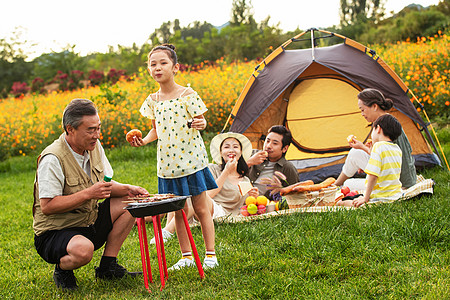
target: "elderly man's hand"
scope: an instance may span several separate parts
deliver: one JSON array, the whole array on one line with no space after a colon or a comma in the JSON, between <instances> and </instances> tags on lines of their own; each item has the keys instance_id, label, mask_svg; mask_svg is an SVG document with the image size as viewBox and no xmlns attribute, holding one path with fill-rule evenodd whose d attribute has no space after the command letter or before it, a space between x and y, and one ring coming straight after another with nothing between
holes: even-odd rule
<instances>
[{"instance_id":1,"label":"elderly man's hand","mask_svg":"<svg viewBox=\"0 0 450 300\"><path fill-rule=\"evenodd\" d=\"M131 185L129 186L128 195L131 197L145 197L149 196L149 192L144 188L137 186Z\"/></svg>"},{"instance_id":2,"label":"elderly man's hand","mask_svg":"<svg viewBox=\"0 0 450 300\"><path fill-rule=\"evenodd\" d=\"M89 194L88 200L89 199L105 199L110 197L113 183L111 182L107 182L101 181L94 184L94 185L90 187L86 190Z\"/></svg>"}]
</instances>

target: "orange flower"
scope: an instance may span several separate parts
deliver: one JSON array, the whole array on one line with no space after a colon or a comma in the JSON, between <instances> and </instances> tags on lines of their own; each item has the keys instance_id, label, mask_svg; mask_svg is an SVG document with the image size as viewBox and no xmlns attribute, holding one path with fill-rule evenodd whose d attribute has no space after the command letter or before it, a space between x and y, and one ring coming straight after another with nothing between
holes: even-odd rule
<instances>
[{"instance_id":1,"label":"orange flower","mask_svg":"<svg viewBox=\"0 0 450 300\"><path fill-rule=\"evenodd\" d=\"M96 86L68 92L53 92L46 95L24 96L22 100L7 98L0 101L0 144L4 150L19 155L19 149L24 154L41 150L59 136L63 131L60 124L62 111L71 99L80 97L95 100L102 122L102 135L105 148L111 148L127 144L123 135L135 127L144 132L149 130L151 123L139 113L140 106L147 96L158 89L157 85L148 75L146 69L142 68L141 73L133 77L132 81L120 81L114 86L108 87L107 93ZM436 115L450 106L450 74L449 52L450 36L439 31L437 36L430 39L423 37L396 43L386 43L366 46L375 50L404 81L408 88L414 92L430 116ZM235 103L258 61L227 62L225 57L213 62L203 62L196 71L181 72L176 76L177 83L184 85L190 84L199 94L208 109L205 117L208 123L208 132L216 133L221 131ZM111 94L118 95L113 100L109 99ZM420 112L422 108L416 108Z\"/></svg>"}]
</instances>

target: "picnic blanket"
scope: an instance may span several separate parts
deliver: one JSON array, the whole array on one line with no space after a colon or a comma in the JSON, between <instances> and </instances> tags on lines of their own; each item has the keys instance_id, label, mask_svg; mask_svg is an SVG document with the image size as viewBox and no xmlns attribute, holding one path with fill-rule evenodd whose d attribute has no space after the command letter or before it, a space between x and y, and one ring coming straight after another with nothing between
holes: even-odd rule
<instances>
[{"instance_id":1,"label":"picnic blanket","mask_svg":"<svg viewBox=\"0 0 450 300\"><path fill-rule=\"evenodd\" d=\"M233 216L235 215L230 215L219 217L214 219L215 222L220 223L228 223L247 222L252 221L258 219L263 219L270 218L275 216L288 215L296 213L309 213L328 212L332 212L340 210L357 209L357 208L337 206L315 206L313 207L297 208L280 210L258 215L245 216L241 215ZM380 203L391 203L397 201L401 201L405 200L410 199L419 195L428 194L433 194L433 187L435 183L432 179L425 179L422 175L418 175L416 184L404 191L402 196L398 200L394 200ZM365 191L360 191L358 192L362 193ZM375 203L377 204L381 202Z\"/></svg>"},{"instance_id":2,"label":"picnic blanket","mask_svg":"<svg viewBox=\"0 0 450 300\"><path fill-rule=\"evenodd\" d=\"M402 196L399 200L404 200L412 198L421 194L433 194L433 187L435 184L434 180L430 179L425 179L422 175L418 175L416 184L409 188L405 191L404 192Z\"/></svg>"}]
</instances>

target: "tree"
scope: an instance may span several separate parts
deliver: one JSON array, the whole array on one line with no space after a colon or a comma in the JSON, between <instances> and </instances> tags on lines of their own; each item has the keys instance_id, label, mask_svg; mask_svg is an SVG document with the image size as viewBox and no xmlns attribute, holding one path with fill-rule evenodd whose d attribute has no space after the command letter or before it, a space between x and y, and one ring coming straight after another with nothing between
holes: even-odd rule
<instances>
[{"instance_id":1,"label":"tree","mask_svg":"<svg viewBox=\"0 0 450 300\"><path fill-rule=\"evenodd\" d=\"M376 23L378 21L384 16L385 9L383 0L340 0L340 24L343 26L353 25L360 22L366 23L369 20Z\"/></svg>"},{"instance_id":2,"label":"tree","mask_svg":"<svg viewBox=\"0 0 450 300\"><path fill-rule=\"evenodd\" d=\"M365 23L360 22L353 25L344 26L338 29L339 33L353 39L360 41L361 43L370 44L390 42L394 42L409 39L414 40L418 37L427 36L432 36L436 34L441 30L444 31L450 22L450 17L442 11L445 7L441 5L426 7L416 4L410 4L392 17L384 19L375 24L369 22ZM440 2L442 5L444 2ZM334 31L332 28L330 31Z\"/></svg>"},{"instance_id":3,"label":"tree","mask_svg":"<svg viewBox=\"0 0 450 300\"><path fill-rule=\"evenodd\" d=\"M0 97L6 97L14 82L23 82L27 81L31 74L32 64L25 61L27 57L23 50L29 48L28 42L21 39L22 32L19 27L15 30L10 37L2 38L0 40Z\"/></svg>"},{"instance_id":4,"label":"tree","mask_svg":"<svg viewBox=\"0 0 450 300\"><path fill-rule=\"evenodd\" d=\"M448 16L450 15L450 0L441 0L438 4L436 8L444 14Z\"/></svg>"},{"instance_id":5,"label":"tree","mask_svg":"<svg viewBox=\"0 0 450 300\"><path fill-rule=\"evenodd\" d=\"M435 9L430 9L423 11L417 11L419 10L412 11L405 15L402 21L399 25L400 35L397 40L411 39L413 40L419 37L426 36L431 36L437 33L439 29L443 28L447 23L448 25L449 18L447 17L441 12Z\"/></svg>"},{"instance_id":6,"label":"tree","mask_svg":"<svg viewBox=\"0 0 450 300\"><path fill-rule=\"evenodd\" d=\"M179 29L181 33L181 38L184 39L188 37L191 37L199 40L203 38L205 33L207 32L211 32L211 31L213 27L210 23L204 22L202 23L198 21L189 24L187 27Z\"/></svg>"},{"instance_id":7,"label":"tree","mask_svg":"<svg viewBox=\"0 0 450 300\"><path fill-rule=\"evenodd\" d=\"M12 33L10 37L0 38L0 59L7 61L12 63L18 60L25 60L28 56L24 53L24 49L29 46L27 41L22 40L23 31L20 27L16 27Z\"/></svg>"},{"instance_id":8,"label":"tree","mask_svg":"<svg viewBox=\"0 0 450 300\"><path fill-rule=\"evenodd\" d=\"M258 29L258 25L254 18L251 3L251 1L241 0L233 0L230 25L222 29L220 35L224 37L225 43L225 55L231 60L235 60L248 58L251 59L256 57L258 50L257 46L261 37L263 31Z\"/></svg>"},{"instance_id":9,"label":"tree","mask_svg":"<svg viewBox=\"0 0 450 300\"><path fill-rule=\"evenodd\" d=\"M212 28L210 32L205 32L203 37L201 41L204 51L203 55L203 61L214 61L224 56L225 54L224 43L225 43L217 28Z\"/></svg>"},{"instance_id":10,"label":"tree","mask_svg":"<svg viewBox=\"0 0 450 300\"><path fill-rule=\"evenodd\" d=\"M78 55L80 54L74 52L75 45L69 45L61 52L55 52L43 54L34 60L34 76L42 78L46 82L52 79L56 75L58 71L68 74L75 70L86 72L86 60Z\"/></svg>"},{"instance_id":11,"label":"tree","mask_svg":"<svg viewBox=\"0 0 450 300\"><path fill-rule=\"evenodd\" d=\"M172 21L165 22L159 27L161 28L156 29L153 34L150 35L149 39L154 45L166 43L169 43L176 31L181 30L179 19L175 19L172 23Z\"/></svg>"},{"instance_id":12,"label":"tree","mask_svg":"<svg viewBox=\"0 0 450 300\"><path fill-rule=\"evenodd\" d=\"M248 5L246 0L233 0L232 7L232 14L230 22L231 27L232 26L238 26L242 24L244 24L252 26L256 26L256 22L254 19L252 9L251 0L248 1Z\"/></svg>"},{"instance_id":13,"label":"tree","mask_svg":"<svg viewBox=\"0 0 450 300\"><path fill-rule=\"evenodd\" d=\"M153 46L163 43L170 42L176 46L178 55L180 62L191 65L200 63L204 61L214 61L225 56L230 60L234 60L253 59L259 57L265 56L271 48L276 47L287 39L277 26L268 26L269 16L258 25L254 18L250 0L233 0L231 15L231 19L228 25L219 29L206 22L203 23L196 21L183 28L179 26L179 20L171 21L163 23L160 28L156 29L149 38Z\"/></svg>"}]
</instances>

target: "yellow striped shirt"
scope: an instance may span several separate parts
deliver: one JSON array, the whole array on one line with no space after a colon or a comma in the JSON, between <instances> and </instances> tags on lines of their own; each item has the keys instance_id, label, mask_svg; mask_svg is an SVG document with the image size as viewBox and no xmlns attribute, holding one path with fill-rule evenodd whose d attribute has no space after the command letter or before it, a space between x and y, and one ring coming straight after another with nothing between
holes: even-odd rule
<instances>
[{"instance_id":1,"label":"yellow striped shirt","mask_svg":"<svg viewBox=\"0 0 450 300\"><path fill-rule=\"evenodd\" d=\"M398 145L397 145L392 142L381 141L374 144L371 153L370 158L364 173L373 175L377 177L377 181L370 196L370 201L391 200L397 200L402 195L401 188L400 176L402 160L402 152ZM367 178L366 183L367 185Z\"/></svg>"}]
</instances>

